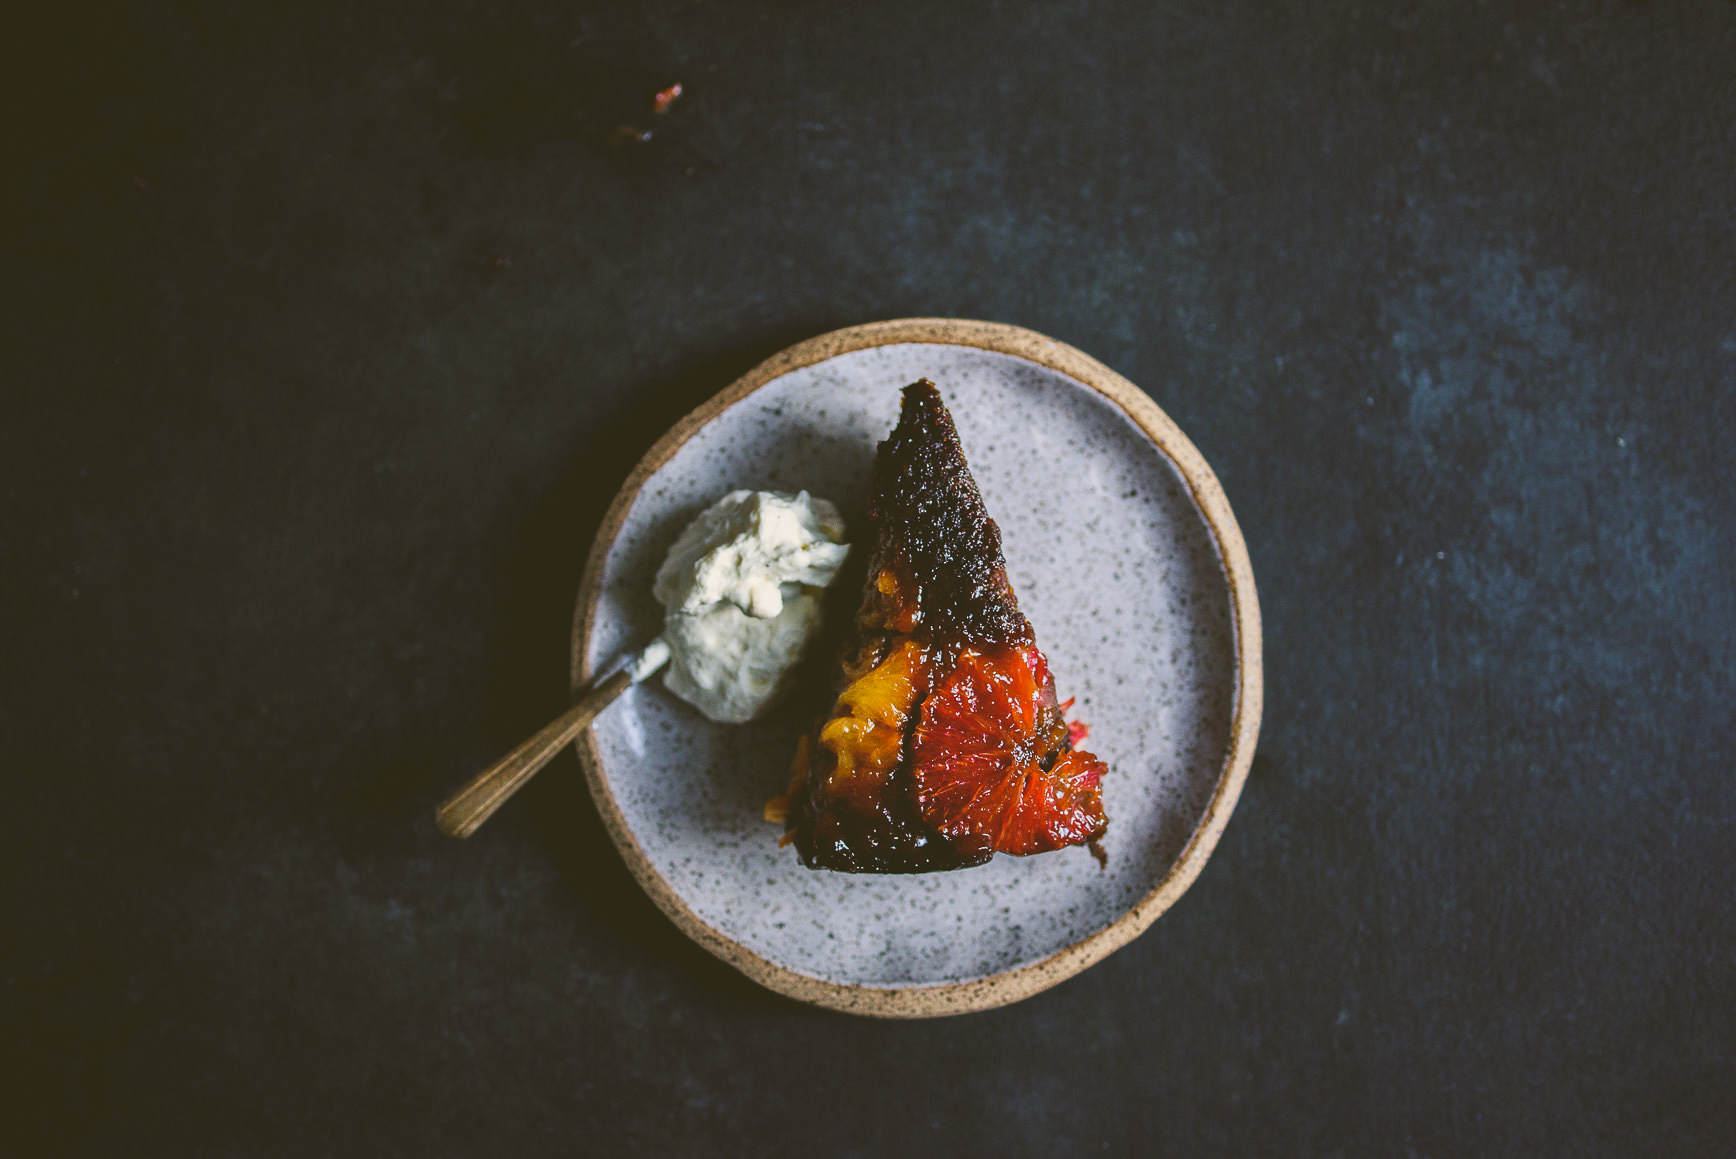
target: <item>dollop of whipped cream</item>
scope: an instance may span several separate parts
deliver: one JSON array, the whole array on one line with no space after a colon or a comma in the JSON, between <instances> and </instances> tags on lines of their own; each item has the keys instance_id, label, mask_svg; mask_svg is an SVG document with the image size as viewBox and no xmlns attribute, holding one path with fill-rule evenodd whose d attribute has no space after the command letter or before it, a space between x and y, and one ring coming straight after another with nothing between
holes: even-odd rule
<instances>
[{"instance_id":1,"label":"dollop of whipped cream","mask_svg":"<svg viewBox=\"0 0 1736 1159\"><path fill-rule=\"evenodd\" d=\"M823 590L834 582L850 550L842 518L834 504L807 494L740 490L726 495L685 527L657 573L652 592L665 608L664 638L673 656L663 679L667 687L714 720L737 723L753 720L777 702L821 627Z\"/></svg>"}]
</instances>

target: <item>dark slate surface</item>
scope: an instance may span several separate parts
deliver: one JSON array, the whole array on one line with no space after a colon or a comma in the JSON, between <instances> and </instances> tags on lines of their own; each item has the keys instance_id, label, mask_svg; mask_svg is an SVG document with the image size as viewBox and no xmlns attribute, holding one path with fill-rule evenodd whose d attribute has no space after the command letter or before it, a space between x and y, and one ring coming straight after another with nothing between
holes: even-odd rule
<instances>
[{"instance_id":1,"label":"dark slate surface","mask_svg":"<svg viewBox=\"0 0 1736 1159\"><path fill-rule=\"evenodd\" d=\"M140 1155L998 1154L1717 1155L1736 1149L1736 594L1728 436L1736 429L1736 9L1727 3L873 3L230 5L186 0L91 16L40 4L15 15L8 42L0 516L6 829L0 959L8 1153ZM562 708L570 602L601 508L632 462L673 419L771 351L833 326L914 313L998 318L1074 342L1146 386L1213 462L1241 518L1261 586L1270 668L1261 758L1222 846L1191 893L1143 939L1082 976L1016 1008L927 1025L876 1024L800 1007L760 991L681 938L637 891L605 840L568 756L467 845L437 837L429 813L441 793ZM648 148L610 149L604 138L674 79L686 90Z\"/></svg>"}]
</instances>

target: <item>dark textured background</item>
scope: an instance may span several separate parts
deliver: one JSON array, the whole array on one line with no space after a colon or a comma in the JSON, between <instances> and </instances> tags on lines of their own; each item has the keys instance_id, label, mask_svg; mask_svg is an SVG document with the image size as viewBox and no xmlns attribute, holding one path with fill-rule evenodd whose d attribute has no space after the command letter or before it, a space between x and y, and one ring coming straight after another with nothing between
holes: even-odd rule
<instances>
[{"instance_id":1,"label":"dark textured background","mask_svg":"<svg viewBox=\"0 0 1736 1159\"><path fill-rule=\"evenodd\" d=\"M0 518L6 839L0 846L0 1027L8 1152L137 1155L993 1154L1720 1155L1736 1149L1736 543L1736 470L1736 7L1728 3L1014 3L228 4L188 1L90 13L33 5L7 31ZM927 1024L874 1024L764 994L687 942L648 905L608 846L568 755L466 845L438 837L429 816L438 796L563 707L570 603L600 511L630 465L672 420L768 353L833 326L918 313L1002 319L1075 343L1144 385L1214 463L1247 533L1267 621L1268 705L1260 759L1226 837L1195 888L1141 940L1080 977L1012 1009ZM606 143L670 80L687 89L648 147Z\"/></svg>"}]
</instances>

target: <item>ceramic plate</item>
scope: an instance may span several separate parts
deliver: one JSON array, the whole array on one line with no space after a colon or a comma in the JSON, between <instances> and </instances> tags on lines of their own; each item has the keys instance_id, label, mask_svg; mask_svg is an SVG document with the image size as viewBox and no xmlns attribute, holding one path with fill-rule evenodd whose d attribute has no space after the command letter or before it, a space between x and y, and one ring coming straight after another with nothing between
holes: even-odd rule
<instances>
[{"instance_id":1,"label":"ceramic plate","mask_svg":"<svg viewBox=\"0 0 1736 1159\"><path fill-rule=\"evenodd\" d=\"M865 877L807 870L761 814L766 798L782 790L797 735L815 710L791 707L753 726L715 725L653 681L633 689L577 741L593 794L606 825L642 887L683 931L761 984L801 1000L875 1016L920 1017L986 1008L1023 998L1074 974L1138 935L1192 883L1229 818L1251 759L1261 710L1260 623L1245 546L1218 482L1196 450L1146 394L1081 352L1029 331L990 323L921 319L858 326L804 342L765 362L672 429L647 455L616 497L591 554L575 617L573 674L576 689L660 632L661 610L650 594L652 574L689 518L731 489L807 490L838 502L859 541L873 451L897 421L902 385L925 376L940 387L987 505L1002 531L1009 576L1065 698L1091 727L1089 748L1106 761L1107 868L1082 847L947 873Z\"/></svg>"}]
</instances>

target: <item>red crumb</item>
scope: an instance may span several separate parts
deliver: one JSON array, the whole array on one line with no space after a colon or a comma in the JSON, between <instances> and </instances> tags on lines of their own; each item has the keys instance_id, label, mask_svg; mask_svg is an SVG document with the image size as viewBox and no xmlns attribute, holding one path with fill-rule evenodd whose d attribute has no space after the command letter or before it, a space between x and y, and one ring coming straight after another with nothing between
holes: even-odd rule
<instances>
[{"instance_id":1,"label":"red crumb","mask_svg":"<svg viewBox=\"0 0 1736 1159\"><path fill-rule=\"evenodd\" d=\"M1067 724L1070 745L1076 746L1083 742L1090 734L1090 726L1082 721L1074 721Z\"/></svg>"},{"instance_id":2,"label":"red crumb","mask_svg":"<svg viewBox=\"0 0 1736 1159\"><path fill-rule=\"evenodd\" d=\"M676 82L656 93L653 98L653 112L657 115L664 115L668 109L683 93L682 83Z\"/></svg>"}]
</instances>

